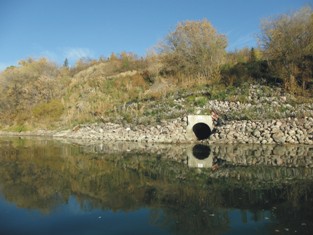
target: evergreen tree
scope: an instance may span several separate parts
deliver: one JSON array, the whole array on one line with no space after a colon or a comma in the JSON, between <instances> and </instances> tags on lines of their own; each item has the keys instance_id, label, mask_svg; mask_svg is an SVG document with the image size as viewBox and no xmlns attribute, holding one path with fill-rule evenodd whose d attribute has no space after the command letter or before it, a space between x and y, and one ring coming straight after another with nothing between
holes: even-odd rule
<instances>
[{"instance_id":1,"label":"evergreen tree","mask_svg":"<svg viewBox=\"0 0 313 235\"><path fill-rule=\"evenodd\" d=\"M68 60L66 57L63 64L63 67L68 68L69 67Z\"/></svg>"},{"instance_id":2,"label":"evergreen tree","mask_svg":"<svg viewBox=\"0 0 313 235\"><path fill-rule=\"evenodd\" d=\"M254 48L252 47L250 51L250 59L249 57L250 62L255 62L257 59L256 52Z\"/></svg>"}]
</instances>

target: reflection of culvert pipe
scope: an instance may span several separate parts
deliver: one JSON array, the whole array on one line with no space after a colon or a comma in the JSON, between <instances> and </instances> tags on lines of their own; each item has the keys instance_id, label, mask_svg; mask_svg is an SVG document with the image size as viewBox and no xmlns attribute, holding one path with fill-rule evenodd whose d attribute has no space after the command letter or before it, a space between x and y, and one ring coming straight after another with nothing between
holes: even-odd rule
<instances>
[{"instance_id":1,"label":"reflection of culvert pipe","mask_svg":"<svg viewBox=\"0 0 313 235\"><path fill-rule=\"evenodd\" d=\"M194 133L198 140L202 140L207 139L210 137L211 133L211 129L207 124L203 123L199 122L201 123L196 123L193 127L192 129Z\"/></svg>"},{"instance_id":2,"label":"reflection of culvert pipe","mask_svg":"<svg viewBox=\"0 0 313 235\"><path fill-rule=\"evenodd\" d=\"M191 145L187 150L188 161L188 165L189 167L202 168L211 168L213 159L211 148L207 145L199 144L197 144L192 147Z\"/></svg>"},{"instance_id":3,"label":"reflection of culvert pipe","mask_svg":"<svg viewBox=\"0 0 313 235\"><path fill-rule=\"evenodd\" d=\"M193 147L192 152L193 156L198 159L201 160L203 160L209 157L211 152L211 150L209 146L200 144L197 144Z\"/></svg>"}]
</instances>

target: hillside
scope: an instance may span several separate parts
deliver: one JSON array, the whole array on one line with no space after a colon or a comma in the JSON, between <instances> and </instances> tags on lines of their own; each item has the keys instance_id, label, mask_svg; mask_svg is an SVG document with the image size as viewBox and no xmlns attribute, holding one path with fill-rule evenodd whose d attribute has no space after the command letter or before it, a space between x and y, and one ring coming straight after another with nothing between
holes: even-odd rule
<instances>
[{"instance_id":1,"label":"hillside","mask_svg":"<svg viewBox=\"0 0 313 235\"><path fill-rule=\"evenodd\" d=\"M261 23L262 35L259 48L246 48L233 52L226 52L227 38L217 32L208 20L180 22L175 29L169 33L160 44L156 46L156 51L144 57L139 57L132 53L123 52L119 54L112 53L109 58L89 59L84 58L77 61L75 65L69 66L66 58L62 67L45 58L21 60L18 65L9 67L0 73L0 129L7 131L21 131L42 129L51 130L68 129L79 124L99 122L110 122L122 124L149 124L192 114L210 114L212 110L217 110L224 120L257 120L312 117L313 91L313 12L311 8L305 7L296 12Z\"/></svg>"},{"instance_id":2,"label":"hillside","mask_svg":"<svg viewBox=\"0 0 313 235\"><path fill-rule=\"evenodd\" d=\"M2 112L1 119L1 130L20 131L43 129L65 129L73 127L78 124L100 122L110 122L122 124L155 124L165 120L185 116L189 114L210 114L212 110L218 111L224 120L258 120L294 117L313 117L312 98L292 95L278 86L263 85L252 80L245 81L239 86L227 86L221 82L213 83L205 79L185 79L179 82L176 78L156 76L153 81L147 78L147 67L141 67L137 66L137 70L124 71L120 61L93 61L86 63L84 68L80 69L59 68L45 59L36 61L32 60L23 62L19 67L9 68L0 75L2 83L2 90L0 102ZM13 76L18 82L10 80Z\"/></svg>"}]
</instances>

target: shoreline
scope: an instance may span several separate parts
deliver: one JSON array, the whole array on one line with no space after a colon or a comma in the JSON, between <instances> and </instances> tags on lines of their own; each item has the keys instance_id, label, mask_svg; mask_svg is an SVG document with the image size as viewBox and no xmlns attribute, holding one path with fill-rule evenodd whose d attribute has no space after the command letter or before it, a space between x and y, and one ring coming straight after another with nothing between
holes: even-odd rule
<instances>
[{"instance_id":1,"label":"shoreline","mask_svg":"<svg viewBox=\"0 0 313 235\"><path fill-rule=\"evenodd\" d=\"M140 142L147 143L186 144L198 143L211 144L301 144L313 145L313 117L308 117L300 119L296 118L291 118L272 120L247 121L247 120L225 122L223 125L217 127L213 134L208 139L199 141L195 136L188 135L186 130L187 124L187 117L163 121L159 124L149 125L125 126L121 124L111 123L102 123L84 124L76 126L74 128L62 131L48 131L44 130L20 132L12 132L0 131L0 136L23 136L44 137L72 139L111 141Z\"/></svg>"},{"instance_id":2,"label":"shoreline","mask_svg":"<svg viewBox=\"0 0 313 235\"><path fill-rule=\"evenodd\" d=\"M40 144L43 140L44 145L52 141L56 141L62 144L69 144L80 148L78 151L100 155L102 159L105 156L112 156L119 158L134 156L139 160L149 156L156 156L160 159L165 159L185 164L190 168L195 168L214 169L226 167L243 167L250 166L263 168L264 166L281 167L296 169L304 169L312 171L313 167L312 145L300 144L285 144L287 145L277 144L221 144L213 143L208 145L199 143L185 144L152 143L140 142L114 141L104 141L93 139L53 138L49 139L43 136L25 136L25 135L19 139L33 141ZM6 144L4 139L4 146L11 146ZM8 141L11 142L10 138Z\"/></svg>"}]
</instances>

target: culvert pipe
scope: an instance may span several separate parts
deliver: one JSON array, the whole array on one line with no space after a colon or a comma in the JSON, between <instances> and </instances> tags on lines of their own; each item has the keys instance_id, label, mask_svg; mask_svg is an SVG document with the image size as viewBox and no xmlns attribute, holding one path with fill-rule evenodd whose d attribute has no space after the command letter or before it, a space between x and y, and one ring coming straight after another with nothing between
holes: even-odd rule
<instances>
[{"instance_id":1,"label":"culvert pipe","mask_svg":"<svg viewBox=\"0 0 313 235\"><path fill-rule=\"evenodd\" d=\"M207 124L200 122L202 123L197 123L193 126L192 131L193 129L193 132L197 138L198 140L202 140L207 139L209 138L211 134L211 130L209 126Z\"/></svg>"},{"instance_id":2,"label":"culvert pipe","mask_svg":"<svg viewBox=\"0 0 313 235\"><path fill-rule=\"evenodd\" d=\"M209 115L190 115L186 118L188 118L188 123L186 131L189 138L195 140L204 140L209 138L212 133L213 127L213 121L211 116Z\"/></svg>"}]
</instances>

